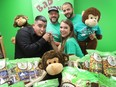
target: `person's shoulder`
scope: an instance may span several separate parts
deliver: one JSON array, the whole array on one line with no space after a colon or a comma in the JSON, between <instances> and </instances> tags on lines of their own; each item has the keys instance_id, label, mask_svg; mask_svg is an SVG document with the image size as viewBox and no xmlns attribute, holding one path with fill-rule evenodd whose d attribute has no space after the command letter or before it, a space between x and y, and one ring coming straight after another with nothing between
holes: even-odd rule
<instances>
[{"instance_id":1,"label":"person's shoulder","mask_svg":"<svg viewBox=\"0 0 116 87\"><path fill-rule=\"evenodd\" d=\"M33 32L32 26L26 26L18 30L19 33L28 32Z\"/></svg>"},{"instance_id":2,"label":"person's shoulder","mask_svg":"<svg viewBox=\"0 0 116 87\"><path fill-rule=\"evenodd\" d=\"M67 39L67 42L71 42L76 41L74 37L71 37Z\"/></svg>"},{"instance_id":3,"label":"person's shoulder","mask_svg":"<svg viewBox=\"0 0 116 87\"><path fill-rule=\"evenodd\" d=\"M19 30L29 31L29 29L32 29L32 26L26 26L22 28Z\"/></svg>"},{"instance_id":4,"label":"person's shoulder","mask_svg":"<svg viewBox=\"0 0 116 87\"><path fill-rule=\"evenodd\" d=\"M80 14L74 14L77 16L83 16Z\"/></svg>"},{"instance_id":5,"label":"person's shoulder","mask_svg":"<svg viewBox=\"0 0 116 87\"><path fill-rule=\"evenodd\" d=\"M82 20L82 15L80 14L74 14L76 15L72 18L78 22L81 22Z\"/></svg>"},{"instance_id":6,"label":"person's shoulder","mask_svg":"<svg viewBox=\"0 0 116 87\"><path fill-rule=\"evenodd\" d=\"M82 17L82 15L80 14L75 14L76 17Z\"/></svg>"},{"instance_id":7,"label":"person's shoulder","mask_svg":"<svg viewBox=\"0 0 116 87\"><path fill-rule=\"evenodd\" d=\"M77 44L77 42L75 38L73 37L69 38L68 38L66 42L66 44L70 45L75 44Z\"/></svg>"}]
</instances>

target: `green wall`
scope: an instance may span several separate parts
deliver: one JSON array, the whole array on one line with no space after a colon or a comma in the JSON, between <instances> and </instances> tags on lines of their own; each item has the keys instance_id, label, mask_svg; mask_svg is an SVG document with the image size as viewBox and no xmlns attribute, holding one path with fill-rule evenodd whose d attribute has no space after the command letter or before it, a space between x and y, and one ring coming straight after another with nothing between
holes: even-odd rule
<instances>
[{"instance_id":1,"label":"green wall","mask_svg":"<svg viewBox=\"0 0 116 87\"><path fill-rule=\"evenodd\" d=\"M75 12L76 13L80 13L87 8L93 6L99 9L100 10L102 15L99 24L102 29L103 35L103 39L98 42L98 46L97 49L101 51L112 51L116 50L116 41L115 36L116 38L115 31L116 33L115 25L116 23L114 22L116 19L116 11L115 13L116 5L115 7L116 0L74 0ZM28 16L29 18L29 23L33 24L33 20L32 7L31 0L0 0L0 32L2 33L3 37L6 54L7 57L11 59L14 59L14 44L11 43L11 37L15 35L18 29L19 28L15 28L12 26L13 24L14 17L19 14L23 14Z\"/></svg>"}]
</instances>

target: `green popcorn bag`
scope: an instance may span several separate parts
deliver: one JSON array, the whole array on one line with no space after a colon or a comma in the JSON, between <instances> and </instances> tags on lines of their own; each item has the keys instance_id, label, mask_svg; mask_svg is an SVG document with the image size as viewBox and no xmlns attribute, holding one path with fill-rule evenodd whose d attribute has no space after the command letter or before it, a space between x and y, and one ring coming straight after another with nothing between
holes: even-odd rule
<instances>
[{"instance_id":1,"label":"green popcorn bag","mask_svg":"<svg viewBox=\"0 0 116 87\"><path fill-rule=\"evenodd\" d=\"M68 66L75 67L81 67L79 64L79 62L80 58L74 55L70 55L72 56L69 56Z\"/></svg>"},{"instance_id":2,"label":"green popcorn bag","mask_svg":"<svg viewBox=\"0 0 116 87\"><path fill-rule=\"evenodd\" d=\"M9 78L7 69L6 64L6 60L4 59L0 59L0 85L6 83L8 81L8 77Z\"/></svg>"},{"instance_id":3,"label":"green popcorn bag","mask_svg":"<svg viewBox=\"0 0 116 87\"><path fill-rule=\"evenodd\" d=\"M59 84L58 79L52 79L48 80L37 82L32 86L34 87L58 87Z\"/></svg>"},{"instance_id":4,"label":"green popcorn bag","mask_svg":"<svg viewBox=\"0 0 116 87\"><path fill-rule=\"evenodd\" d=\"M6 84L5 82L5 84L0 85L0 87L9 87L7 82Z\"/></svg>"},{"instance_id":5,"label":"green popcorn bag","mask_svg":"<svg viewBox=\"0 0 116 87\"><path fill-rule=\"evenodd\" d=\"M62 86L60 87L91 87L91 83L95 83L98 84L98 80L91 72L84 70L72 67L68 67L70 66L66 67L65 67L62 73L63 78L62 79Z\"/></svg>"},{"instance_id":6,"label":"green popcorn bag","mask_svg":"<svg viewBox=\"0 0 116 87\"><path fill-rule=\"evenodd\" d=\"M82 67L82 69L87 70L89 71L90 63L90 54L88 54L86 55L80 59L79 63Z\"/></svg>"},{"instance_id":7,"label":"green popcorn bag","mask_svg":"<svg viewBox=\"0 0 116 87\"><path fill-rule=\"evenodd\" d=\"M20 81L10 86L11 87L25 87L24 82L22 81Z\"/></svg>"},{"instance_id":8,"label":"green popcorn bag","mask_svg":"<svg viewBox=\"0 0 116 87\"><path fill-rule=\"evenodd\" d=\"M111 52L116 56L116 51Z\"/></svg>"},{"instance_id":9,"label":"green popcorn bag","mask_svg":"<svg viewBox=\"0 0 116 87\"><path fill-rule=\"evenodd\" d=\"M91 49L87 49L88 54L98 53L99 55L100 51Z\"/></svg>"},{"instance_id":10,"label":"green popcorn bag","mask_svg":"<svg viewBox=\"0 0 116 87\"><path fill-rule=\"evenodd\" d=\"M77 68L71 67L67 66L69 67L65 67L62 73L62 77L63 75L62 80L62 86L60 87L116 87L116 80L113 78L115 77L109 78L104 75L100 73L96 74L97 73L90 72L86 70L79 69Z\"/></svg>"}]
</instances>

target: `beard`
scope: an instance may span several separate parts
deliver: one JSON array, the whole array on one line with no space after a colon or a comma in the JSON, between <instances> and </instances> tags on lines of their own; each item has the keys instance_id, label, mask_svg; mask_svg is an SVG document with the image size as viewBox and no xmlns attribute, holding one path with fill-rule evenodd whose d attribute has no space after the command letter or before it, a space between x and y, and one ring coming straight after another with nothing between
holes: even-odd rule
<instances>
[{"instance_id":1,"label":"beard","mask_svg":"<svg viewBox=\"0 0 116 87\"><path fill-rule=\"evenodd\" d=\"M73 11L71 14L69 13L65 15L68 19L72 18L73 14Z\"/></svg>"},{"instance_id":2,"label":"beard","mask_svg":"<svg viewBox=\"0 0 116 87\"><path fill-rule=\"evenodd\" d=\"M57 23L58 22L58 18L54 17L49 20L53 23Z\"/></svg>"}]
</instances>

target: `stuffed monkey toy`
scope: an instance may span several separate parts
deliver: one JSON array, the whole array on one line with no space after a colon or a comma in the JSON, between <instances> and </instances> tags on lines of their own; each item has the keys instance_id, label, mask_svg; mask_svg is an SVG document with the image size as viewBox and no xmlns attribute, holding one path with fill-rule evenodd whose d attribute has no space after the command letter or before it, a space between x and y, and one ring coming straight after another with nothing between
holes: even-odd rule
<instances>
[{"instance_id":1,"label":"stuffed monkey toy","mask_svg":"<svg viewBox=\"0 0 116 87\"><path fill-rule=\"evenodd\" d=\"M28 17L24 15L18 15L14 18L14 22L13 26L16 28L17 27L22 28L26 26L29 26L30 25L27 20L28 20ZM15 44L15 37L12 37L11 40L12 43Z\"/></svg>"},{"instance_id":2,"label":"stuffed monkey toy","mask_svg":"<svg viewBox=\"0 0 116 87\"><path fill-rule=\"evenodd\" d=\"M59 83L59 87L60 87L62 76L63 65L64 67L66 63L69 59L69 56L60 52L57 52L53 50L51 50L45 53L44 54L42 57L42 59L39 64L39 68L45 70L47 73L45 77L44 76L43 80L46 80L58 78Z\"/></svg>"},{"instance_id":3,"label":"stuffed monkey toy","mask_svg":"<svg viewBox=\"0 0 116 87\"><path fill-rule=\"evenodd\" d=\"M81 26L81 28L77 34L78 36L78 41L82 51L84 54L85 56L87 53L86 49L94 49L95 50L97 46L97 40L103 39L102 38L101 29L99 28L98 23L100 19L101 14L99 10L93 7L91 7L87 9L83 12L82 17L82 22L83 22Z\"/></svg>"},{"instance_id":4,"label":"stuffed monkey toy","mask_svg":"<svg viewBox=\"0 0 116 87\"><path fill-rule=\"evenodd\" d=\"M28 17L24 15L17 15L14 20L14 24L13 25L15 28L18 27L20 28L30 25L27 20L28 20Z\"/></svg>"}]
</instances>

